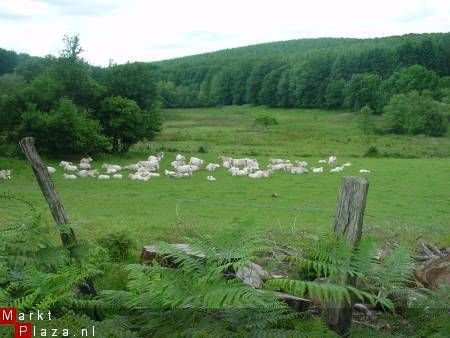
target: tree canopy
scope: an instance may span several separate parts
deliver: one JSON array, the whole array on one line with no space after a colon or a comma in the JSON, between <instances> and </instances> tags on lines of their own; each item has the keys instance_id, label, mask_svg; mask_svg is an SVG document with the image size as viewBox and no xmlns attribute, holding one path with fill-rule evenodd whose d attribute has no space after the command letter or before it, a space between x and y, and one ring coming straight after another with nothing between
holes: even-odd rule
<instances>
[{"instance_id":1,"label":"tree canopy","mask_svg":"<svg viewBox=\"0 0 450 338\"><path fill-rule=\"evenodd\" d=\"M14 64L10 67L4 67L6 73L0 76L0 119L5 122L1 124L0 131L2 138L15 143L23 136L34 136L43 151L56 155L67 153L91 153L109 150L116 151L128 151L131 145L143 139L152 139L161 127L157 113L158 97L152 66L142 63L131 63L99 69L91 66L80 56L83 51L78 36L65 36L63 49L58 57L35 58L27 57L19 63L17 53L7 53L3 60L0 52L0 64Z\"/></svg>"}]
</instances>

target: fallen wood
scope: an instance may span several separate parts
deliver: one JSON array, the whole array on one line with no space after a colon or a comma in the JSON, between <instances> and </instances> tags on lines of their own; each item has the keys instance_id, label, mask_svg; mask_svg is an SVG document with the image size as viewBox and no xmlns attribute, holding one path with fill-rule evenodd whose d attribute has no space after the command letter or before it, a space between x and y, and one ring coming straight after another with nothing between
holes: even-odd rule
<instances>
[{"instance_id":1,"label":"fallen wood","mask_svg":"<svg viewBox=\"0 0 450 338\"><path fill-rule=\"evenodd\" d=\"M436 246L430 243L427 243L421 242L422 246L423 246L428 249L429 252L431 252L431 254L441 258L444 258L447 254L438 249Z\"/></svg>"},{"instance_id":2,"label":"fallen wood","mask_svg":"<svg viewBox=\"0 0 450 338\"><path fill-rule=\"evenodd\" d=\"M443 284L450 285L450 255L442 258L436 258L426 261L422 266L417 268L414 273L417 280L423 285L434 290Z\"/></svg>"},{"instance_id":3,"label":"fallen wood","mask_svg":"<svg viewBox=\"0 0 450 338\"><path fill-rule=\"evenodd\" d=\"M158 249L156 245L147 245L149 246L144 246L141 252L140 260L141 264L148 263L155 261L163 265L166 265L170 263L174 264L173 260L162 254L160 250ZM204 259L205 255L202 253L193 251L188 244L184 243L179 243L175 244L170 244L168 245L183 252L192 257L200 259Z\"/></svg>"},{"instance_id":4,"label":"fallen wood","mask_svg":"<svg viewBox=\"0 0 450 338\"><path fill-rule=\"evenodd\" d=\"M375 320L376 318L376 316L374 312L370 310L367 306L361 303L355 303L353 306L354 309L365 314L366 317L370 320Z\"/></svg>"}]
</instances>

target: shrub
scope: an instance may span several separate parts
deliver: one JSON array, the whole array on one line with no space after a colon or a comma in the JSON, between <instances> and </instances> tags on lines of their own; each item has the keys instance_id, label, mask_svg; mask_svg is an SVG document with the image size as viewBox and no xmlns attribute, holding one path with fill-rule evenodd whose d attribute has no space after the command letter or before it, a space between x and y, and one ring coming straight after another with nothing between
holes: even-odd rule
<instances>
[{"instance_id":1,"label":"shrub","mask_svg":"<svg viewBox=\"0 0 450 338\"><path fill-rule=\"evenodd\" d=\"M44 113L39 111L31 105L28 110L22 114L22 120L18 134L19 137L31 136L35 137L38 147L43 151L54 155L71 153L96 153L105 150L108 143L106 137L101 134L101 129L99 123L88 116L86 112L78 109L71 100L65 98L60 100L58 107L49 113Z\"/></svg>"},{"instance_id":2,"label":"shrub","mask_svg":"<svg viewBox=\"0 0 450 338\"><path fill-rule=\"evenodd\" d=\"M131 251L135 246L135 242L127 232L123 231L115 233L110 233L99 239L98 242L103 248L107 250L112 260L116 262L124 262L129 256Z\"/></svg>"},{"instance_id":3,"label":"shrub","mask_svg":"<svg viewBox=\"0 0 450 338\"><path fill-rule=\"evenodd\" d=\"M416 91L412 91L406 94L399 94L392 97L389 103L384 109L385 113L384 118L384 131L400 134L408 134L412 135L419 134L424 134L430 136L442 136L447 130L448 120L444 113L445 107L427 95L421 95Z\"/></svg>"},{"instance_id":4,"label":"shrub","mask_svg":"<svg viewBox=\"0 0 450 338\"><path fill-rule=\"evenodd\" d=\"M97 115L104 129L106 135L110 137L112 142L112 150L115 152L125 152L129 150L130 146L145 138L152 139L157 131L159 131L160 123L159 118L155 112L151 111L142 110L134 100L118 96L113 96L105 99L102 103Z\"/></svg>"},{"instance_id":5,"label":"shrub","mask_svg":"<svg viewBox=\"0 0 450 338\"><path fill-rule=\"evenodd\" d=\"M201 153L208 153L208 148L206 146L202 145L200 145L198 149L198 152Z\"/></svg>"},{"instance_id":6,"label":"shrub","mask_svg":"<svg viewBox=\"0 0 450 338\"><path fill-rule=\"evenodd\" d=\"M357 120L358 126L362 133L367 135L375 133L375 124L373 118L373 111L370 107L366 105L359 112Z\"/></svg>"},{"instance_id":7,"label":"shrub","mask_svg":"<svg viewBox=\"0 0 450 338\"><path fill-rule=\"evenodd\" d=\"M270 126L277 125L279 124L277 120L273 117L267 116L261 116L257 118L254 120L255 125L261 125L267 128Z\"/></svg>"},{"instance_id":8,"label":"shrub","mask_svg":"<svg viewBox=\"0 0 450 338\"><path fill-rule=\"evenodd\" d=\"M364 157L378 157L380 154L377 147L373 145L370 145L367 150L364 154Z\"/></svg>"}]
</instances>

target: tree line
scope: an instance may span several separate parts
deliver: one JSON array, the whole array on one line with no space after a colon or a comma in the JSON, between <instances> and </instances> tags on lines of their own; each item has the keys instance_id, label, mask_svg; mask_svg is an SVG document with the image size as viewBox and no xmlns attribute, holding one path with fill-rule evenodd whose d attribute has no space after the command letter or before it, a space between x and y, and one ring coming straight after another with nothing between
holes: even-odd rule
<instances>
[{"instance_id":1,"label":"tree line","mask_svg":"<svg viewBox=\"0 0 450 338\"><path fill-rule=\"evenodd\" d=\"M95 153L107 151L120 152L127 152L131 145L143 139L152 139L160 129L160 122L157 110L158 106L158 96L153 66L145 63L130 63L100 68L91 66L80 57L82 50L78 36L65 36L64 41L64 48L58 57L49 56L44 58L33 57L0 50L0 113L0 144L16 144L19 139L25 136L34 136L40 150L55 155L77 153Z\"/></svg>"},{"instance_id":2,"label":"tree line","mask_svg":"<svg viewBox=\"0 0 450 338\"><path fill-rule=\"evenodd\" d=\"M373 39L310 39L264 44L164 61L157 63L158 87L162 102L167 107L201 107L240 104L266 105L271 107L345 109L358 112L365 106L373 114L384 114L385 122L381 129L386 132L414 134L421 133L436 136L445 134L448 123L448 103L450 96L450 33L411 35ZM408 113L408 106L418 103L426 114ZM415 128L398 128L399 124L415 123ZM396 102L401 102L402 110Z\"/></svg>"},{"instance_id":3,"label":"tree line","mask_svg":"<svg viewBox=\"0 0 450 338\"><path fill-rule=\"evenodd\" d=\"M0 49L0 152L11 152L14 144L23 136L35 136L40 150L52 154L112 152L126 152L136 141L152 139L160 130L161 124L158 112L158 107L203 107L250 104L274 107L342 109L357 112L361 130L365 133L423 134L433 136L445 135L448 126L450 95L450 33L419 34L373 39L359 39L329 38L296 40L263 44L150 63L137 62L98 68L90 65L81 57L82 50L78 36L64 37L64 47L59 56L34 57ZM382 124L375 125L372 117L382 113Z\"/></svg>"}]
</instances>

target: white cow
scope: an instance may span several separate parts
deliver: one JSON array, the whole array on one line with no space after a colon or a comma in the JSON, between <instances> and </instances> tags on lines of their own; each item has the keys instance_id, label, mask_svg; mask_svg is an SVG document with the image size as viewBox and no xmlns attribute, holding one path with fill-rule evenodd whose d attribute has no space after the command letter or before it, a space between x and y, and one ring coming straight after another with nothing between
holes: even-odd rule
<instances>
[{"instance_id":1,"label":"white cow","mask_svg":"<svg viewBox=\"0 0 450 338\"><path fill-rule=\"evenodd\" d=\"M111 176L102 174L98 176L98 179L101 180L108 180L111 178L109 177Z\"/></svg>"},{"instance_id":2,"label":"white cow","mask_svg":"<svg viewBox=\"0 0 450 338\"><path fill-rule=\"evenodd\" d=\"M175 158L176 161L179 162L185 162L186 160L185 156L181 155L182 154L177 154Z\"/></svg>"},{"instance_id":3,"label":"white cow","mask_svg":"<svg viewBox=\"0 0 450 338\"><path fill-rule=\"evenodd\" d=\"M0 179L11 179L11 170L9 169L7 170L0 170Z\"/></svg>"},{"instance_id":4,"label":"white cow","mask_svg":"<svg viewBox=\"0 0 450 338\"><path fill-rule=\"evenodd\" d=\"M77 176L72 174L68 174L64 173L64 175L63 173L64 179L73 180L77 179Z\"/></svg>"},{"instance_id":5,"label":"white cow","mask_svg":"<svg viewBox=\"0 0 450 338\"><path fill-rule=\"evenodd\" d=\"M65 168L63 169L70 172L74 172L78 170L77 166L75 165L68 164L62 168Z\"/></svg>"},{"instance_id":6,"label":"white cow","mask_svg":"<svg viewBox=\"0 0 450 338\"><path fill-rule=\"evenodd\" d=\"M335 167L331 169L330 170L331 173L336 173L341 172L345 169L344 168L343 166L339 166Z\"/></svg>"},{"instance_id":7,"label":"white cow","mask_svg":"<svg viewBox=\"0 0 450 338\"><path fill-rule=\"evenodd\" d=\"M307 171L309 170L302 166L298 166L300 167L294 167L290 168L290 173L293 174L301 174L309 172Z\"/></svg>"},{"instance_id":8,"label":"white cow","mask_svg":"<svg viewBox=\"0 0 450 338\"><path fill-rule=\"evenodd\" d=\"M82 158L80 161L80 163L89 163L93 161L94 160L90 157L86 157L88 158Z\"/></svg>"},{"instance_id":9,"label":"white cow","mask_svg":"<svg viewBox=\"0 0 450 338\"><path fill-rule=\"evenodd\" d=\"M193 167L192 169L191 165L180 165L175 168L176 172L180 174L189 174L190 177L192 175Z\"/></svg>"},{"instance_id":10,"label":"white cow","mask_svg":"<svg viewBox=\"0 0 450 338\"><path fill-rule=\"evenodd\" d=\"M90 163L86 162L80 162L79 167L80 169L87 170L91 168L91 167Z\"/></svg>"},{"instance_id":11,"label":"white cow","mask_svg":"<svg viewBox=\"0 0 450 338\"><path fill-rule=\"evenodd\" d=\"M335 156L330 156L328 160L328 164L331 166L335 166L337 162L337 157Z\"/></svg>"},{"instance_id":12,"label":"white cow","mask_svg":"<svg viewBox=\"0 0 450 338\"><path fill-rule=\"evenodd\" d=\"M64 167L67 165L72 165L72 162L62 161L59 163L59 166Z\"/></svg>"},{"instance_id":13,"label":"white cow","mask_svg":"<svg viewBox=\"0 0 450 338\"><path fill-rule=\"evenodd\" d=\"M213 163L209 163L206 167L206 169L210 172L214 172L215 170L216 169L220 167L220 165L218 164Z\"/></svg>"},{"instance_id":14,"label":"white cow","mask_svg":"<svg viewBox=\"0 0 450 338\"><path fill-rule=\"evenodd\" d=\"M323 173L323 167L315 168L313 166L312 171L313 169L313 173Z\"/></svg>"},{"instance_id":15,"label":"white cow","mask_svg":"<svg viewBox=\"0 0 450 338\"><path fill-rule=\"evenodd\" d=\"M129 164L131 165L127 165L123 167L123 169L130 170L134 170L134 171L138 170L140 166L137 164Z\"/></svg>"},{"instance_id":16,"label":"white cow","mask_svg":"<svg viewBox=\"0 0 450 338\"><path fill-rule=\"evenodd\" d=\"M201 159L195 157L191 157L189 163L189 164L194 165L198 167L200 167L203 165L204 161Z\"/></svg>"},{"instance_id":17,"label":"white cow","mask_svg":"<svg viewBox=\"0 0 450 338\"><path fill-rule=\"evenodd\" d=\"M260 170L249 174L248 177L253 178L265 178L269 177L270 173L269 171L262 171Z\"/></svg>"}]
</instances>

